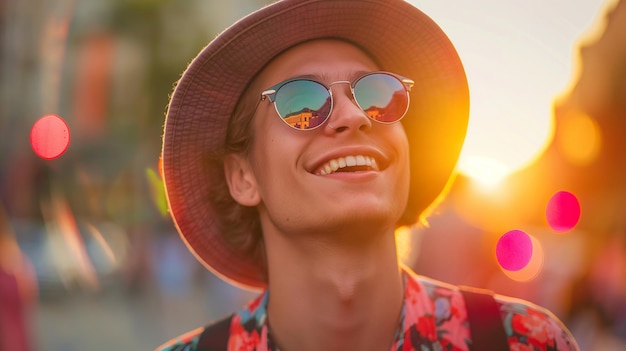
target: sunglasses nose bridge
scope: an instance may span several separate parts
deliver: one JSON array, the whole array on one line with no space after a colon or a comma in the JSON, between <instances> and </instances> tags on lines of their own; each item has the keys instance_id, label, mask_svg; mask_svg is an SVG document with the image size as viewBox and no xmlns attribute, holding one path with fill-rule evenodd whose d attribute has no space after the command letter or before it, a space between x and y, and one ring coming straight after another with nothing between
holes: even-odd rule
<instances>
[{"instance_id":1,"label":"sunglasses nose bridge","mask_svg":"<svg viewBox=\"0 0 626 351\"><path fill-rule=\"evenodd\" d=\"M354 93L354 88L351 81L336 81L327 86L333 102L333 106L327 119L327 121L333 125L332 130L342 130L355 127L358 129L367 128L371 127L372 121L365 113L356 100ZM347 84L347 87L338 89L344 93L335 92L335 86L340 84ZM332 118L333 122L329 122Z\"/></svg>"},{"instance_id":2,"label":"sunglasses nose bridge","mask_svg":"<svg viewBox=\"0 0 626 351\"><path fill-rule=\"evenodd\" d=\"M334 102L336 100L336 96L335 96L333 91L334 91L333 87L336 85L343 84L347 84L348 86L349 92L350 93L346 94L350 100L355 101L354 90L352 84L352 82L348 81L338 81L330 83L327 87L330 95Z\"/></svg>"}]
</instances>

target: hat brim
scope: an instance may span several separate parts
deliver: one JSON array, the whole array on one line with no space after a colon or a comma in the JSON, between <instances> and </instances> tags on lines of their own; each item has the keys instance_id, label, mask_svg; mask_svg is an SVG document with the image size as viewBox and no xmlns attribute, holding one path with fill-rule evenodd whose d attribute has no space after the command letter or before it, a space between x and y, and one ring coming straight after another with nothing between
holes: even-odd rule
<instances>
[{"instance_id":1,"label":"hat brim","mask_svg":"<svg viewBox=\"0 0 626 351\"><path fill-rule=\"evenodd\" d=\"M434 21L411 4L398 0L286 0L272 4L245 17L223 32L199 53L184 72L171 97L165 124L162 155L163 173L170 212L183 239L199 260L220 277L236 285L248 288L264 288L266 283L260 263L239 253L228 245L219 231L218 220L208 198L213 177L203 161L206 155L222 148L224 144L228 121L240 97L250 82L269 61L292 46L312 39L337 38L354 43L374 58L382 68L415 80L411 95L411 107L402 122L409 138L411 158L411 182L409 200L404 222L416 221L421 212L435 200L445 187L455 167L466 133L469 110L469 91L462 63L451 41Z\"/></svg>"}]
</instances>

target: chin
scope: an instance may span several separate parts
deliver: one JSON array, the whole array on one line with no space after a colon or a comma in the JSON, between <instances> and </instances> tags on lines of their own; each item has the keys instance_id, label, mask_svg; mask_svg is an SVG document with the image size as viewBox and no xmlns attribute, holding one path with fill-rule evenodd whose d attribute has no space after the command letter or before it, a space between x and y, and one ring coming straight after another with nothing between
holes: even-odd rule
<instances>
[{"instance_id":1,"label":"chin","mask_svg":"<svg viewBox=\"0 0 626 351\"><path fill-rule=\"evenodd\" d=\"M346 231L350 231L357 230L361 232L383 232L395 230L396 224L402 216L402 211L390 211L390 207L388 206L379 209L365 208L362 206L357 210L344 212L339 216L335 216L336 220L336 223L342 225Z\"/></svg>"}]
</instances>

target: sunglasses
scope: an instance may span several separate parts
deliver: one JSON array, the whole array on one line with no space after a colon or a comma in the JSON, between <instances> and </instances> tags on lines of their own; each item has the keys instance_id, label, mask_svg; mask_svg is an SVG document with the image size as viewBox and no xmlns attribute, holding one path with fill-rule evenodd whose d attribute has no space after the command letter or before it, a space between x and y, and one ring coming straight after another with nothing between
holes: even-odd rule
<instances>
[{"instance_id":1,"label":"sunglasses","mask_svg":"<svg viewBox=\"0 0 626 351\"><path fill-rule=\"evenodd\" d=\"M337 84L349 84L354 99L361 110L371 119L384 124L388 124L396 122L403 118L409 108L409 92L414 84L413 80L388 72L369 72L351 81L337 81L327 85L321 82L307 78L298 78L286 80L271 87L261 93L261 101L268 99L273 103L280 118L291 127L298 130L311 130L317 128L327 121L332 111L333 105L333 97L331 87Z\"/></svg>"}]
</instances>

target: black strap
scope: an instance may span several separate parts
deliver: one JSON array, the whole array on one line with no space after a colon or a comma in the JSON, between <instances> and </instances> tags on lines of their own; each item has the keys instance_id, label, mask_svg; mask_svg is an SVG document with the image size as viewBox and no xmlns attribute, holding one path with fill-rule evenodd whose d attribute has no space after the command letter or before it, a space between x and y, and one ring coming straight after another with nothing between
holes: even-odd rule
<instances>
[{"instance_id":1,"label":"black strap","mask_svg":"<svg viewBox=\"0 0 626 351\"><path fill-rule=\"evenodd\" d=\"M206 327L202 333L199 340L198 347L198 351L226 351L230 334L230 327L232 315L228 316Z\"/></svg>"},{"instance_id":2,"label":"black strap","mask_svg":"<svg viewBox=\"0 0 626 351\"><path fill-rule=\"evenodd\" d=\"M466 287L459 288L465 299L472 340L471 350L476 351L508 351L509 347L501 316L499 307L495 300L491 291Z\"/></svg>"}]
</instances>

